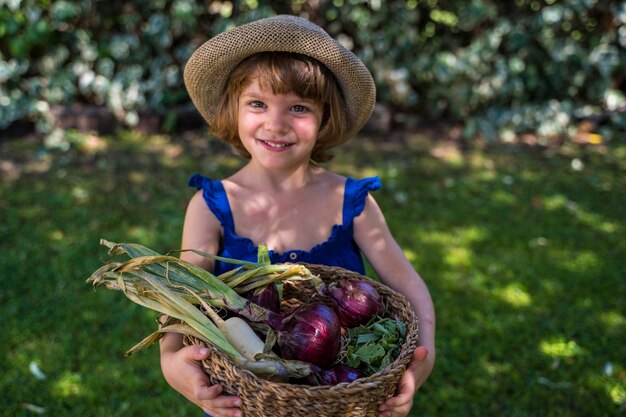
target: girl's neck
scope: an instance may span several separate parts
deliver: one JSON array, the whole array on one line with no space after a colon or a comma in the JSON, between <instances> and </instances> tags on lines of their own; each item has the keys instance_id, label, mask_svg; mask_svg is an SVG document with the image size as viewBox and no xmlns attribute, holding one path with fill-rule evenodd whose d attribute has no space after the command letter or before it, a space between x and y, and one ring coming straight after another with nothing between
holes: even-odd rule
<instances>
[{"instance_id":1,"label":"girl's neck","mask_svg":"<svg viewBox=\"0 0 626 417\"><path fill-rule=\"evenodd\" d=\"M301 165L296 168L287 170L267 170L251 161L232 178L244 185L257 188L264 189L270 192L288 192L298 190L303 188L311 182L320 170L320 168L311 164Z\"/></svg>"}]
</instances>

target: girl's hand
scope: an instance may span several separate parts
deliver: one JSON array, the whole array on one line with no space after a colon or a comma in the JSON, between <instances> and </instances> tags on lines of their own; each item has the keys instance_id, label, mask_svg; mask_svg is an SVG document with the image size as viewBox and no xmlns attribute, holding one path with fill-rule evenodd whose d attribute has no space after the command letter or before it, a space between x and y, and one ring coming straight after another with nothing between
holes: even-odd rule
<instances>
[{"instance_id":1,"label":"girl's hand","mask_svg":"<svg viewBox=\"0 0 626 417\"><path fill-rule=\"evenodd\" d=\"M434 357L429 357L429 350L424 346L420 346L415 349L410 365L407 370L400 380L396 392L396 396L388 398L384 403L380 405L379 410L381 411L378 417L403 417L407 416L411 409L413 404L413 398L415 393L428 377L434 365Z\"/></svg>"},{"instance_id":2,"label":"girl's hand","mask_svg":"<svg viewBox=\"0 0 626 417\"><path fill-rule=\"evenodd\" d=\"M166 381L177 391L212 417L241 417L242 413L240 409L241 401L238 397L234 396L221 395L223 388L219 385L211 385L207 376L201 368L198 362L208 357L210 353L208 349L199 345L193 345L174 351L163 350L161 354L161 366Z\"/></svg>"}]
</instances>

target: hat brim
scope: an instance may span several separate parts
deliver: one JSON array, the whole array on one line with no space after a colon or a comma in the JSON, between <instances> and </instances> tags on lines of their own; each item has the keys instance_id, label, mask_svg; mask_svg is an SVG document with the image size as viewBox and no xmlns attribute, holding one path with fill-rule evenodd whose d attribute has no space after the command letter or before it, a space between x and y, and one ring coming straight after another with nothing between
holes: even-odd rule
<instances>
[{"instance_id":1,"label":"hat brim","mask_svg":"<svg viewBox=\"0 0 626 417\"><path fill-rule=\"evenodd\" d=\"M306 55L316 59L325 65L336 77L345 101L348 126L343 137L335 139L334 144L338 144L347 140L359 131L369 119L375 105L376 93L375 85L369 70L357 56L334 39L318 26L300 17L288 15L280 15L274 17L262 19L233 28L210 39L203 44L192 54L184 69L184 81L192 101L204 119L210 124L231 73L243 59L260 52L290 52Z\"/></svg>"}]
</instances>

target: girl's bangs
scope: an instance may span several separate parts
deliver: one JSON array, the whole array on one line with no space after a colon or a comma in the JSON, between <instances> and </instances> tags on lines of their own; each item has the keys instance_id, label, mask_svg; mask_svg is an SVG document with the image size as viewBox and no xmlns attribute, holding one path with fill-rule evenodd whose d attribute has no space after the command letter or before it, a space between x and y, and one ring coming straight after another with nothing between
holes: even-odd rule
<instances>
[{"instance_id":1,"label":"girl's bangs","mask_svg":"<svg viewBox=\"0 0 626 417\"><path fill-rule=\"evenodd\" d=\"M312 100L319 104L325 102L325 77L321 69L321 65L307 57L303 57L303 59L294 59L294 54L268 54L256 63L255 75L259 83L259 87L263 90L270 91L274 94L285 94L292 93L302 98Z\"/></svg>"}]
</instances>

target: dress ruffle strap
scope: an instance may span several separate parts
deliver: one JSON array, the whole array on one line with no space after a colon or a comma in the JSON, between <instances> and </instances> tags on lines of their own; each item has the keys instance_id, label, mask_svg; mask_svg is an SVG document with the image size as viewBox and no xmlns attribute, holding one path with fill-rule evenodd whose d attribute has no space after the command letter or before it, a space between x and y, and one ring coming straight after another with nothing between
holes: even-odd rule
<instances>
[{"instance_id":1,"label":"dress ruffle strap","mask_svg":"<svg viewBox=\"0 0 626 417\"><path fill-rule=\"evenodd\" d=\"M365 178L359 180L348 178L346 183L344 199L343 216L343 223L344 227L351 227L353 222L354 218L360 215L364 209L367 196L370 191L375 191L382 188L382 184L378 176Z\"/></svg>"},{"instance_id":2,"label":"dress ruffle strap","mask_svg":"<svg viewBox=\"0 0 626 417\"><path fill-rule=\"evenodd\" d=\"M202 191L204 200L211 211L221 223L222 226L225 230L234 231L234 224L232 215L226 192L221 181L208 178L199 174L193 174L188 181L188 185Z\"/></svg>"}]
</instances>

